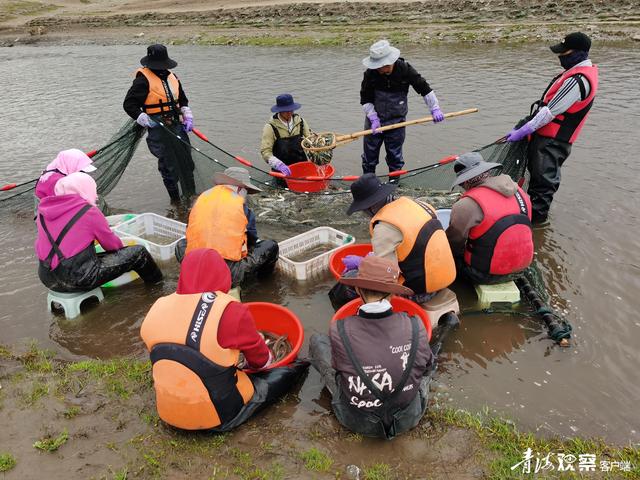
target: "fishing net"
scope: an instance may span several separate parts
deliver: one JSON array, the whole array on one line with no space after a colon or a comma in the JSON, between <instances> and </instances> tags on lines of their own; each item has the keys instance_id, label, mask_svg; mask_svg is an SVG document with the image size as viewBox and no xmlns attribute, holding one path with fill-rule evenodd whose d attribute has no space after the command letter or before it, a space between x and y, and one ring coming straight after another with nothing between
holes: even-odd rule
<instances>
[{"instance_id":1,"label":"fishing net","mask_svg":"<svg viewBox=\"0 0 640 480\"><path fill-rule=\"evenodd\" d=\"M88 153L92 158L97 170L91 174L96 181L98 193L101 199L113 190L119 181L127 167L145 130L134 121L129 118L109 140L106 145L96 151ZM17 209L30 208L34 205L34 198L33 194L38 178L24 182L9 190L0 193L0 204L4 208L13 208Z\"/></svg>"}]
</instances>

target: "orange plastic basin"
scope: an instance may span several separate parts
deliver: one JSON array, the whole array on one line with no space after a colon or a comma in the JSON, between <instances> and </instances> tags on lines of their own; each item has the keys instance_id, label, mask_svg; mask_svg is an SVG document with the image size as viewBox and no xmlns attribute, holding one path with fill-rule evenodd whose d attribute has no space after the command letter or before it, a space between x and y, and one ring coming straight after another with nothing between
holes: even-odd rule
<instances>
[{"instance_id":1,"label":"orange plastic basin","mask_svg":"<svg viewBox=\"0 0 640 480\"><path fill-rule=\"evenodd\" d=\"M279 305L266 302L250 302L245 303L254 318L257 329L271 332L277 335L287 335L287 339L291 345L292 350L289 354L279 361L272 364L267 368L274 368L288 365L295 360L302 346L304 339L304 329L298 317L291 311L286 308Z\"/></svg>"},{"instance_id":2,"label":"orange plastic basin","mask_svg":"<svg viewBox=\"0 0 640 480\"><path fill-rule=\"evenodd\" d=\"M405 312L410 316L417 315L422 321L425 327L427 333L427 337L429 341L431 340L432 330L430 322L426 311L414 302L399 296L392 296L390 302L393 308L394 312ZM356 298L343 306L336 312L332 318L331 322L358 314L357 313L359 308L363 303L360 298Z\"/></svg>"},{"instance_id":3,"label":"orange plastic basin","mask_svg":"<svg viewBox=\"0 0 640 480\"><path fill-rule=\"evenodd\" d=\"M350 244L352 245L347 245L335 251L330 257L329 264L329 268L332 274L336 279L336 280L340 278L344 269L344 265L342 262L343 258L348 255L352 255L365 256L372 251L372 244Z\"/></svg>"},{"instance_id":4,"label":"orange plastic basin","mask_svg":"<svg viewBox=\"0 0 640 480\"><path fill-rule=\"evenodd\" d=\"M296 180L286 177L285 180L289 189L298 192L316 192L325 190L328 186L329 180L334 174L335 170L333 166L329 164L321 168L310 162L300 162L289 165L291 172L291 177L315 177L324 178L328 180Z\"/></svg>"}]
</instances>

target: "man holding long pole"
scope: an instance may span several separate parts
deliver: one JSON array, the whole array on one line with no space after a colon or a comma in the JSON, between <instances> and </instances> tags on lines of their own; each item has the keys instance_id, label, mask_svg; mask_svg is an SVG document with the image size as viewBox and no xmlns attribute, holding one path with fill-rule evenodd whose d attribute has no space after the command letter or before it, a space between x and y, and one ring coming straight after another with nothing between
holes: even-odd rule
<instances>
[{"instance_id":1,"label":"man holding long pole","mask_svg":"<svg viewBox=\"0 0 640 480\"><path fill-rule=\"evenodd\" d=\"M387 40L381 40L370 46L370 55L362 60L367 69L364 74L360 94L363 110L366 116L364 129L373 129L374 134L363 137L362 173L375 173L381 147L385 144L386 160L390 172L401 170L404 165L402 149L405 138L405 127L376 133L377 128L405 121L408 111L407 97L409 85L423 98L433 117L433 122L439 122L445 119L440 109L437 97L427 82L410 64L400 57L400 50L391 46Z\"/></svg>"}]
</instances>

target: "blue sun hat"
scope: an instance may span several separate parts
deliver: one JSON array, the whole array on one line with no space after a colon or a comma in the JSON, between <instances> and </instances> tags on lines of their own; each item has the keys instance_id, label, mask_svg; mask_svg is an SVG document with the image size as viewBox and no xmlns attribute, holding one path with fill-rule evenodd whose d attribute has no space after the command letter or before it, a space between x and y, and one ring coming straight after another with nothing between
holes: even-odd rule
<instances>
[{"instance_id":1,"label":"blue sun hat","mask_svg":"<svg viewBox=\"0 0 640 480\"><path fill-rule=\"evenodd\" d=\"M299 109L303 106L295 102L291 94L286 93L277 96L275 105L271 107L271 112L276 113L285 112L289 112L294 111Z\"/></svg>"}]
</instances>

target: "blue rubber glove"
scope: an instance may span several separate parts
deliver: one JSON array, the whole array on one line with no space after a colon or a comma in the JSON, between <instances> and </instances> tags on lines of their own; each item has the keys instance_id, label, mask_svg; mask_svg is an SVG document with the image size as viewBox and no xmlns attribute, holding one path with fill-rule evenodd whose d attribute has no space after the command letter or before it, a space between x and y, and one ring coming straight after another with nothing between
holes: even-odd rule
<instances>
[{"instance_id":1,"label":"blue rubber glove","mask_svg":"<svg viewBox=\"0 0 640 480\"><path fill-rule=\"evenodd\" d=\"M291 175L291 171L289 167L283 162L275 156L271 156L268 161L269 165L275 170L285 175L285 176L289 176Z\"/></svg>"},{"instance_id":2,"label":"blue rubber glove","mask_svg":"<svg viewBox=\"0 0 640 480\"><path fill-rule=\"evenodd\" d=\"M527 123L518 129L513 129L507 134L506 139L507 142L517 142L530 135L534 132L533 128Z\"/></svg>"},{"instance_id":3,"label":"blue rubber glove","mask_svg":"<svg viewBox=\"0 0 640 480\"><path fill-rule=\"evenodd\" d=\"M366 116L370 120L371 124L371 128L373 132L374 135L379 133L376 130L381 127L380 119L379 118L377 112L373 111Z\"/></svg>"},{"instance_id":4,"label":"blue rubber glove","mask_svg":"<svg viewBox=\"0 0 640 480\"><path fill-rule=\"evenodd\" d=\"M363 257L356 255L346 255L342 260L345 268L342 273L358 269L363 259Z\"/></svg>"},{"instance_id":5,"label":"blue rubber glove","mask_svg":"<svg viewBox=\"0 0 640 480\"><path fill-rule=\"evenodd\" d=\"M433 120L436 123L443 121L445 118L443 113L439 107L435 107L431 112Z\"/></svg>"},{"instance_id":6,"label":"blue rubber glove","mask_svg":"<svg viewBox=\"0 0 640 480\"><path fill-rule=\"evenodd\" d=\"M153 120L149 117L149 115L143 112L137 117L136 121L140 126L148 128L153 128L157 126L158 124Z\"/></svg>"}]
</instances>

